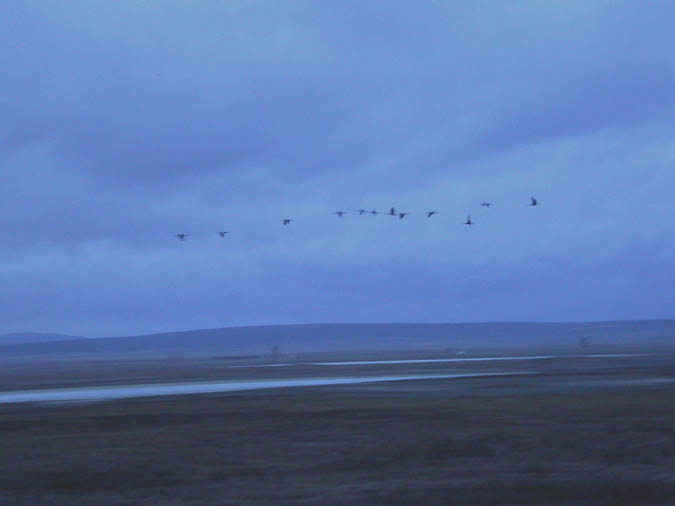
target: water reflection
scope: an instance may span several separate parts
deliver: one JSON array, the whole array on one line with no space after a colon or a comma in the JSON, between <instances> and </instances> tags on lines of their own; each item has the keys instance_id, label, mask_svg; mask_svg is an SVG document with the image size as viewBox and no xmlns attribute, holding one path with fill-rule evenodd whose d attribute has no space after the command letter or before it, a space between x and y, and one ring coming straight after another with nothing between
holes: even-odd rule
<instances>
[{"instance_id":1,"label":"water reflection","mask_svg":"<svg viewBox=\"0 0 675 506\"><path fill-rule=\"evenodd\" d=\"M430 375L384 376L325 378L311 378L233 381L186 383L168 383L133 385L87 387L0 392L0 404L38 402L88 401L157 396L197 394L241 391L262 389L355 384L377 382L441 379L447 379L528 374L528 372L501 372L499 373L477 373Z\"/></svg>"}]
</instances>

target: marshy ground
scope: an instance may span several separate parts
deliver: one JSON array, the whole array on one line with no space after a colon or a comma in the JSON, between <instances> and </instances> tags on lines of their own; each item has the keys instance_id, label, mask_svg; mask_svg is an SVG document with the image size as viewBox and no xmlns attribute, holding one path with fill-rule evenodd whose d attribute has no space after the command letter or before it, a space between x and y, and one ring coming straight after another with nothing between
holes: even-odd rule
<instances>
[{"instance_id":1,"label":"marshy ground","mask_svg":"<svg viewBox=\"0 0 675 506\"><path fill-rule=\"evenodd\" d=\"M675 355L661 355L615 359L561 359L533 362L462 364L398 364L330 369L333 375L502 371L532 371L531 376L421 381L254 391L228 394L162 397L79 404L17 404L0 406L0 504L100 505L307 504L464 504L468 505L675 504ZM217 375L212 362L189 362L172 371L147 364L108 365L139 379L211 379ZM312 368L229 369L222 363L220 377L311 375ZM68 374L42 366L44 374L36 384L63 386ZM17 371L12 388L29 388ZM87 384L87 375L80 371L78 382Z\"/></svg>"}]
</instances>

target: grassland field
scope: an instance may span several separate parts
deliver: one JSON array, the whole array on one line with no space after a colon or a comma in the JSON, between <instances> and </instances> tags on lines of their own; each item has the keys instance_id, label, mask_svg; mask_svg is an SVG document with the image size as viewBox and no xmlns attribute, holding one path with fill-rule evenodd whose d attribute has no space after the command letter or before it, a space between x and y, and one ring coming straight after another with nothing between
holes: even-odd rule
<instances>
[{"instance_id":1,"label":"grassland field","mask_svg":"<svg viewBox=\"0 0 675 506\"><path fill-rule=\"evenodd\" d=\"M122 383L224 379L358 375L528 371L529 376L416 381L253 391L238 393L144 398L104 402L0 405L0 504L101 505L310 504L605 505L675 505L675 354L661 353L646 356L615 358L564 358L536 361L404 364L331 367L329 371L316 365L264 368L233 368L228 360L143 361L7 366L0 375L0 390Z\"/></svg>"}]
</instances>

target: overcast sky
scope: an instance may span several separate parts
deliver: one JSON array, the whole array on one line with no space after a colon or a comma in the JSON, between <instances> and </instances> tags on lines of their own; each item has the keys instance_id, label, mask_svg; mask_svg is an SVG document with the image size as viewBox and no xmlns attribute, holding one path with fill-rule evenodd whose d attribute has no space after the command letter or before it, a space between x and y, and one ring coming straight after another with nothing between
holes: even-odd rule
<instances>
[{"instance_id":1,"label":"overcast sky","mask_svg":"<svg viewBox=\"0 0 675 506\"><path fill-rule=\"evenodd\" d=\"M5 0L0 3L0 305L0 332L53 331L93 337L236 325L323 322L565 321L675 317L675 4L670 1L446 2L280 1L47 1ZM412 213L402 219L352 213L361 207L386 211L391 207ZM329 213L338 210L351 211L342 220ZM475 226L462 225L470 213ZM533 194L541 205L528 207ZM281 218L296 219L284 228ZM190 234L183 243L173 235ZM232 231L221 240L218 230ZM440 213L427 220L428 209Z\"/></svg>"}]
</instances>

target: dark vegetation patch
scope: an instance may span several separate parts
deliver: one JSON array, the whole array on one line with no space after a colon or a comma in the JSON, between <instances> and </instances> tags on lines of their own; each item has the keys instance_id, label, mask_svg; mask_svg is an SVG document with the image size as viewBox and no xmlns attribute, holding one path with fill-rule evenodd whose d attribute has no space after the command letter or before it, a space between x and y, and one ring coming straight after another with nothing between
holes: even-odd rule
<instances>
[{"instance_id":1,"label":"dark vegetation patch","mask_svg":"<svg viewBox=\"0 0 675 506\"><path fill-rule=\"evenodd\" d=\"M588 374L570 369L532 377L389 383L333 388L324 387L216 395L153 398L89 404L0 407L0 504L100 505L257 504L354 504L579 505L671 505L675 496L675 386L671 383L652 387L592 388L583 386ZM640 367L630 368L630 377L651 377L654 371L644 361ZM609 371L600 380L611 379L626 372Z\"/></svg>"}]
</instances>

